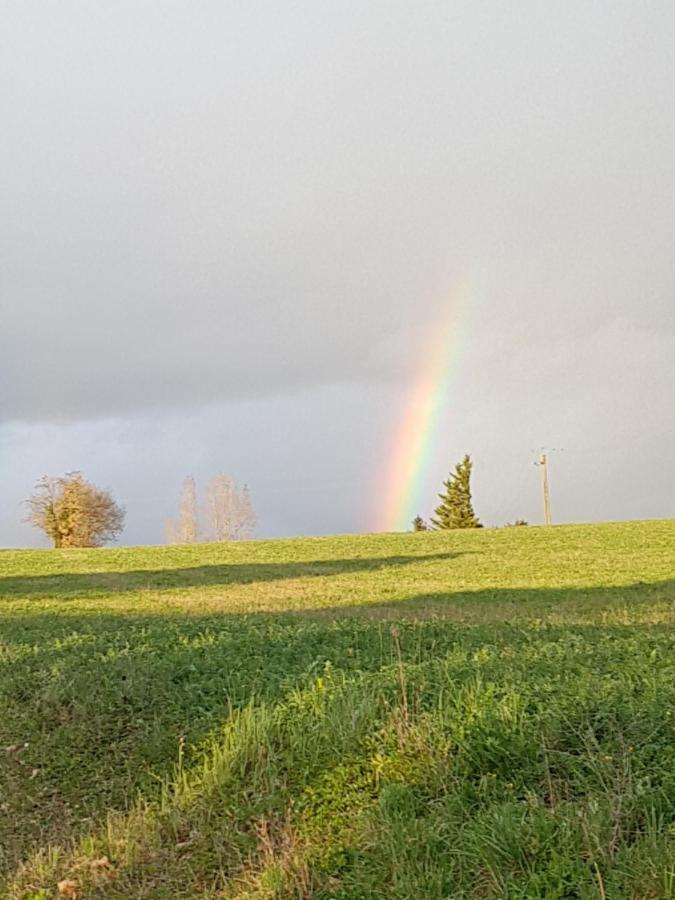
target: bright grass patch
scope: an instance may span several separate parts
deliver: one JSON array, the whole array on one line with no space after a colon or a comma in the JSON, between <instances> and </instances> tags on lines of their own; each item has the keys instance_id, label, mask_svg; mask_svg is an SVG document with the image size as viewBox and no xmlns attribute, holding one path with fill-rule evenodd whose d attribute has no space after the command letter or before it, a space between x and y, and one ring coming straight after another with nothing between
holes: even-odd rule
<instances>
[{"instance_id":1,"label":"bright grass patch","mask_svg":"<svg viewBox=\"0 0 675 900\"><path fill-rule=\"evenodd\" d=\"M0 895L13 900L63 896L126 898L609 898L675 898L675 520L617 524L328 538L185 547L0 552Z\"/></svg>"}]
</instances>

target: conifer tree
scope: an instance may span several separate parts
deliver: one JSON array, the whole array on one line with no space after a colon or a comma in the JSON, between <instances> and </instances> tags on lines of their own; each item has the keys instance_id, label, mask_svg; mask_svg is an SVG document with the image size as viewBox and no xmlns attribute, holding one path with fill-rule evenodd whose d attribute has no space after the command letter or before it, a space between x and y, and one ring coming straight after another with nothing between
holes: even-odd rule
<instances>
[{"instance_id":1,"label":"conifer tree","mask_svg":"<svg viewBox=\"0 0 675 900\"><path fill-rule=\"evenodd\" d=\"M470 483L472 463L468 453L460 463L456 464L454 473L450 473L447 480L443 482L445 490L439 497L441 502L435 511L435 517L431 521L436 528L443 530L462 528L475 528L482 527L474 512L472 505Z\"/></svg>"},{"instance_id":2,"label":"conifer tree","mask_svg":"<svg viewBox=\"0 0 675 900\"><path fill-rule=\"evenodd\" d=\"M422 517L418 513L412 521L413 531L418 532L427 531L428 527Z\"/></svg>"}]
</instances>

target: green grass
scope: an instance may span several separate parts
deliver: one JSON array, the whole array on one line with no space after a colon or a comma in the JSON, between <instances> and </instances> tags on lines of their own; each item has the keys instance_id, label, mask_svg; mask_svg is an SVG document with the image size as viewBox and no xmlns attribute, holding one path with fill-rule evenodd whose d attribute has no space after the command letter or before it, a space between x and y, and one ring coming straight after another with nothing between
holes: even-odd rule
<instances>
[{"instance_id":1,"label":"green grass","mask_svg":"<svg viewBox=\"0 0 675 900\"><path fill-rule=\"evenodd\" d=\"M311 539L186 547L0 552L0 895L9 898L51 898L63 878L73 882L78 897L367 898L675 898L675 520L653 522Z\"/></svg>"}]
</instances>

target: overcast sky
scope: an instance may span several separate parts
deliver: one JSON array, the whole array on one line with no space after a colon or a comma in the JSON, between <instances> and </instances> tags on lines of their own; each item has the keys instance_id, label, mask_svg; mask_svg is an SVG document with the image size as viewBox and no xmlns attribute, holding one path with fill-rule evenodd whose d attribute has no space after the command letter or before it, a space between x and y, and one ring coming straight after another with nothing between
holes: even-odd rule
<instances>
[{"instance_id":1,"label":"overcast sky","mask_svg":"<svg viewBox=\"0 0 675 900\"><path fill-rule=\"evenodd\" d=\"M80 0L0 0L0 191L0 545L40 544L22 518L21 502L39 476L77 469L112 492L128 507L124 543L160 542L184 475L205 479L221 470L250 485L262 536L361 531L372 527L381 504L382 481L411 388L460 278L471 283L455 365L456 375L420 499L420 513L427 515L446 471L467 450L474 457L475 510L486 524L541 519L539 471L531 465L540 447L564 448L550 457L553 517L559 521L675 516L675 4L670 0L497 3L478 0L199 0Z\"/></svg>"}]
</instances>

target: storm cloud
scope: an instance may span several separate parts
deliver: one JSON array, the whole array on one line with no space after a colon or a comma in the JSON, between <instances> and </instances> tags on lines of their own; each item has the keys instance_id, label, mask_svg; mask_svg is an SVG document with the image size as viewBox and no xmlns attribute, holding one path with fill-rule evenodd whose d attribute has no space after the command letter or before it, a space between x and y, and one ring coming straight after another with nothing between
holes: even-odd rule
<instances>
[{"instance_id":1,"label":"storm cloud","mask_svg":"<svg viewBox=\"0 0 675 900\"><path fill-rule=\"evenodd\" d=\"M539 515L531 454L541 445L563 446L556 499L561 519L673 515L675 359L675 55L675 9L671 3L346 2L64 2L5 1L0 51L1 116L0 448L4 497L0 542L25 541L16 506L41 472L79 467L127 493L130 540L160 540L161 519L182 473L231 469L257 489L262 534L354 530L368 526L368 506L410 383L460 280L471 284L455 388L429 480L428 505L454 454L473 451L484 519Z\"/></svg>"}]
</instances>

